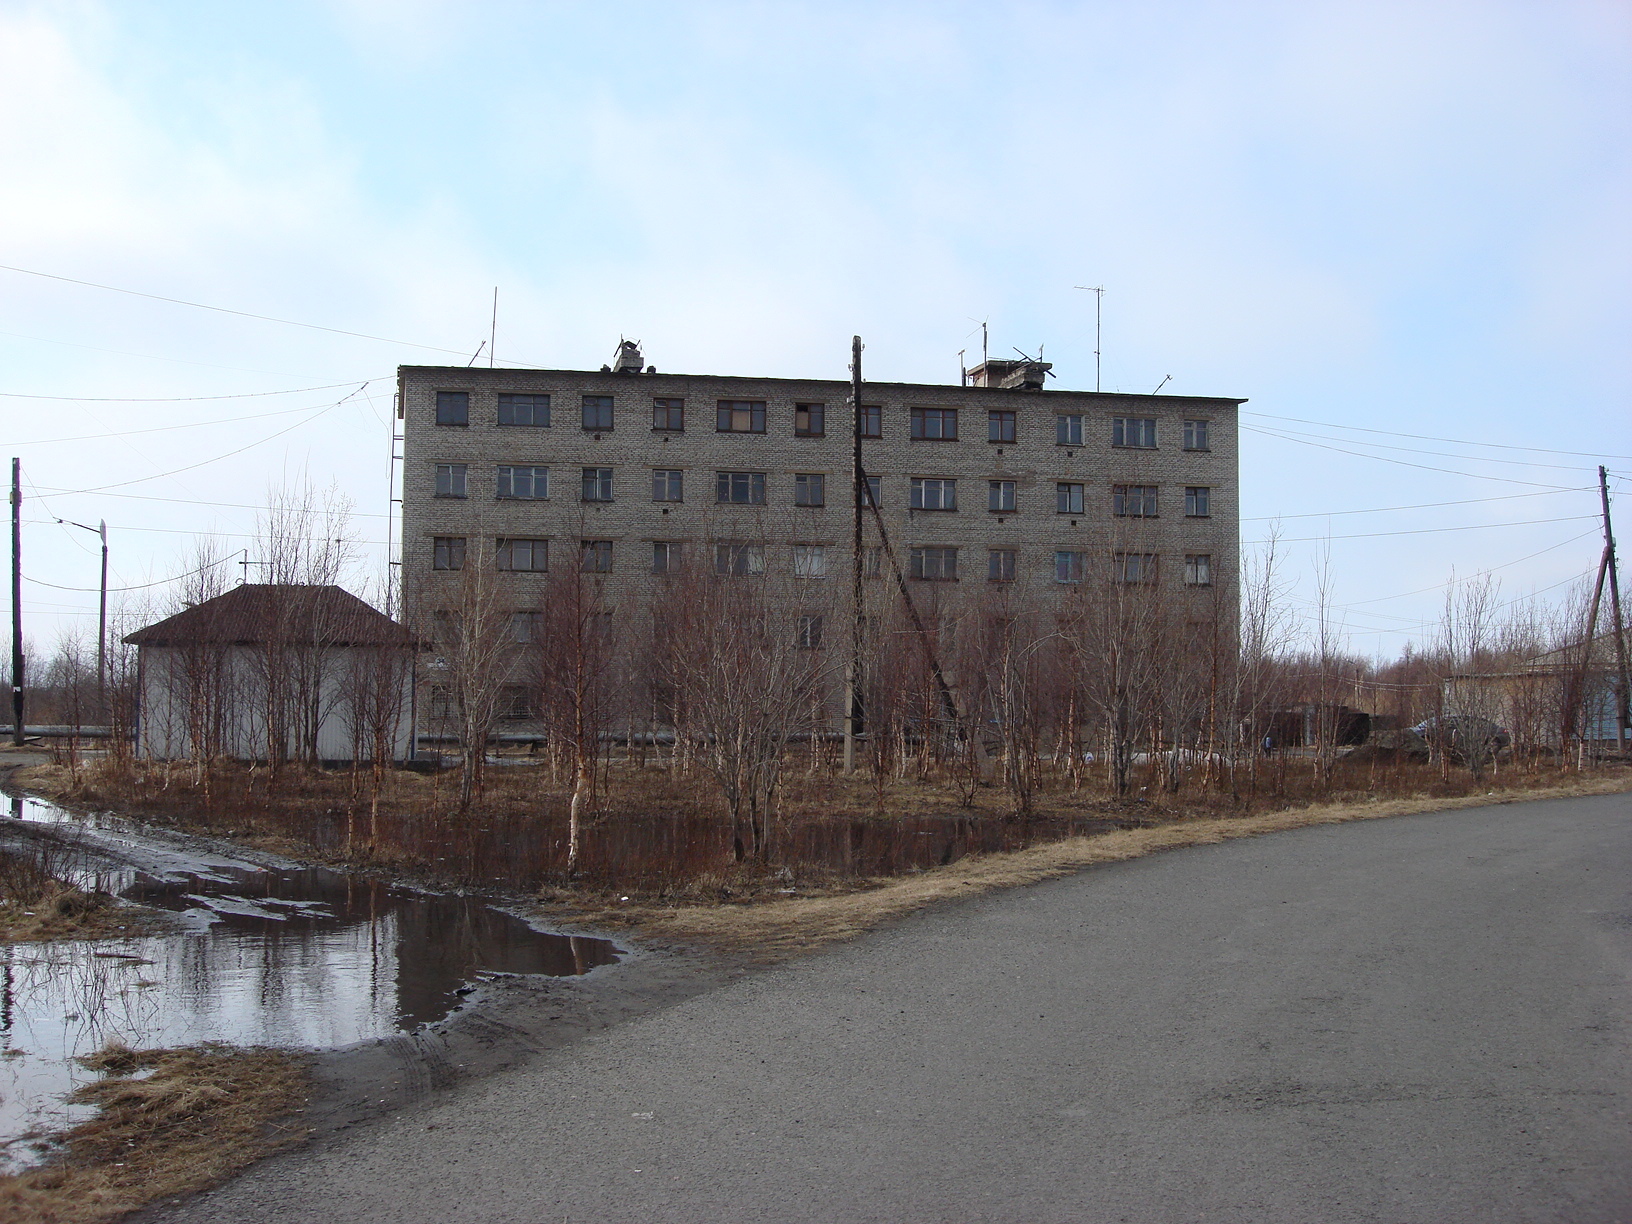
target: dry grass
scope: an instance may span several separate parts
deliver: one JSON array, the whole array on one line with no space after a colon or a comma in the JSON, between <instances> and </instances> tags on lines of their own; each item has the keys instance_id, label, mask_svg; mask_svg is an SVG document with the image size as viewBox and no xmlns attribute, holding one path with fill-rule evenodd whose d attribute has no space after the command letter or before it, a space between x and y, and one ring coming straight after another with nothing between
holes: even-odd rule
<instances>
[{"instance_id":1,"label":"dry grass","mask_svg":"<svg viewBox=\"0 0 1632 1224\"><path fill-rule=\"evenodd\" d=\"M66 1134L64 1156L53 1164L0 1179L0 1223L93 1224L111 1220L158 1199L190 1193L227 1176L278 1147L302 1138L305 1132L300 1126L280 1123L304 1104L307 1082L306 1060L285 1051L207 1045L170 1050L133 1051L114 1045L81 1061L106 1077L76 1092L74 1100L100 1106L100 1114ZM151 1072L142 1078L129 1078L142 1069Z\"/></svg>"},{"instance_id":2,"label":"dry grass","mask_svg":"<svg viewBox=\"0 0 1632 1224\"><path fill-rule=\"evenodd\" d=\"M827 896L787 898L750 904L677 906L613 905L571 913L574 919L590 925L632 927L648 938L692 940L770 961L864 934L890 920L931 905L1063 876L1093 865L1127 860L1169 849L1214 843L1301 827L1546 799L1632 791L1632 774L1622 771L1544 788L1506 789L1459 797L1422 796L1313 805L1239 817L1191 819L1052 842L1007 854L973 855L952 864L862 890ZM550 907L551 917L561 917L563 907Z\"/></svg>"},{"instance_id":3,"label":"dry grass","mask_svg":"<svg viewBox=\"0 0 1632 1224\"><path fill-rule=\"evenodd\" d=\"M64 882L50 871L50 865L21 854L0 850L0 943L133 937L161 928L166 920L154 911L122 905L106 893L84 891Z\"/></svg>"}]
</instances>

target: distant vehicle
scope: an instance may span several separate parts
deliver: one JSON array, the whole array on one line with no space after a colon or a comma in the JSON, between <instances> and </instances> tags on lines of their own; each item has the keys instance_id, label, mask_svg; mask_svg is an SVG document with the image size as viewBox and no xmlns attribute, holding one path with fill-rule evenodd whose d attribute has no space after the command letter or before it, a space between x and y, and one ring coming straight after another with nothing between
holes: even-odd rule
<instances>
[{"instance_id":1,"label":"distant vehicle","mask_svg":"<svg viewBox=\"0 0 1632 1224\"><path fill-rule=\"evenodd\" d=\"M1494 756L1511 745L1511 735L1507 729L1488 719L1469 715L1429 716L1411 729L1430 744L1440 746L1455 756L1466 757L1472 749L1483 755Z\"/></svg>"}]
</instances>

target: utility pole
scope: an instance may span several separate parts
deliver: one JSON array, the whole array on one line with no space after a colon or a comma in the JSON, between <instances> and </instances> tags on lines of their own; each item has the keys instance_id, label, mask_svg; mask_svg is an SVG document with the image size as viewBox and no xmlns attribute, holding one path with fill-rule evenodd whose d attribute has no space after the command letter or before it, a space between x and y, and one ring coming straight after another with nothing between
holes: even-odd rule
<instances>
[{"instance_id":1,"label":"utility pole","mask_svg":"<svg viewBox=\"0 0 1632 1224\"><path fill-rule=\"evenodd\" d=\"M12 563L11 582L13 609L12 648L12 702L14 722L12 740L15 747L24 745L24 665L21 602L21 501L20 458L13 457L12 469L11 503L12 519Z\"/></svg>"},{"instance_id":2,"label":"utility pole","mask_svg":"<svg viewBox=\"0 0 1632 1224\"><path fill-rule=\"evenodd\" d=\"M853 434L852 477L853 492L851 649L845 689L845 714L843 748L843 771L846 776L854 775L856 738L861 720L860 698L864 623L863 606L863 511L866 492L862 462L863 415L862 396L862 341L859 335L853 337L851 371L852 380Z\"/></svg>"},{"instance_id":3,"label":"utility pole","mask_svg":"<svg viewBox=\"0 0 1632 1224\"><path fill-rule=\"evenodd\" d=\"M99 708L103 711L101 717L107 717L106 686L106 638L108 559L107 529L105 520L99 520L98 526L94 528L87 525L58 518L57 523L93 532L99 536L101 547L97 656Z\"/></svg>"},{"instance_id":4,"label":"utility pole","mask_svg":"<svg viewBox=\"0 0 1632 1224\"><path fill-rule=\"evenodd\" d=\"M1097 394L1101 389L1101 341L1102 319L1103 286L1097 287L1075 286L1080 290L1096 293L1096 340L1094 354L1096 362L1096 381L1095 390Z\"/></svg>"},{"instance_id":5,"label":"utility pole","mask_svg":"<svg viewBox=\"0 0 1632 1224\"><path fill-rule=\"evenodd\" d=\"M1617 563L1610 511L1606 467L1599 465L1600 493L1605 543L1604 562L1600 573L1607 569L1611 599L1611 610L1617 670L1615 690L1615 714L1617 751L1622 753L1626 750L1629 727L1632 723L1632 710L1629 705L1628 661L1618 582Z\"/></svg>"}]
</instances>

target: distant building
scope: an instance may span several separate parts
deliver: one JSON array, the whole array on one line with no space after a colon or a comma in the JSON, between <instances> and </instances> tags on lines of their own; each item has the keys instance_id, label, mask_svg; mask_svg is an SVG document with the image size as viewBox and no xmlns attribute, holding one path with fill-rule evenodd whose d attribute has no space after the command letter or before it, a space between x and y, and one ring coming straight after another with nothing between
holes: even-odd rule
<instances>
[{"instance_id":1,"label":"distant building","mask_svg":"<svg viewBox=\"0 0 1632 1224\"><path fill-rule=\"evenodd\" d=\"M329 762L373 759L377 753L399 761L412 755L414 673L417 643L405 628L340 587L245 584L129 635L124 642L138 647L137 755L149 759L186 759L201 754L251 760L281 759Z\"/></svg>"},{"instance_id":2,"label":"distant building","mask_svg":"<svg viewBox=\"0 0 1632 1224\"><path fill-rule=\"evenodd\" d=\"M520 626L545 597L550 572L595 574L606 606L640 625L666 577L684 565L726 577L785 577L803 644L837 647L846 631L822 620L842 616L852 579L853 415L848 381L658 373L625 341L612 364L596 371L407 366L399 368L399 411L403 421L402 591L406 616L424 626L454 615L465 566L494 570ZM906 584L926 605L985 592L1044 606L1106 575L1181 610L1223 621L1233 642L1238 578L1237 399L1072 391L1050 387L1047 362L993 360L971 370L964 386L865 382L861 410L863 467ZM894 587L870 510L862 566L875 591ZM518 684L500 717L525 717L529 702ZM447 698L434 689L425 704L433 719Z\"/></svg>"},{"instance_id":3,"label":"distant building","mask_svg":"<svg viewBox=\"0 0 1632 1224\"><path fill-rule=\"evenodd\" d=\"M1512 729L1515 746L1559 749L1571 742L1612 746L1617 740L1616 702L1618 682L1614 634L1610 633L1535 656L1502 673L1457 673L1442 679L1442 699L1446 712L1485 717ZM1632 653L1632 632L1628 632L1626 649Z\"/></svg>"}]
</instances>

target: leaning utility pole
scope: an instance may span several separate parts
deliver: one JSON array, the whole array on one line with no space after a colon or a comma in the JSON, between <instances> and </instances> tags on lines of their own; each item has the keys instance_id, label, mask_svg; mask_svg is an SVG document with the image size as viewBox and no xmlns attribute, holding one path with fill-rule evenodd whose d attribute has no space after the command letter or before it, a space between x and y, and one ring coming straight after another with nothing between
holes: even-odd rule
<instances>
[{"instance_id":1,"label":"leaning utility pole","mask_svg":"<svg viewBox=\"0 0 1632 1224\"><path fill-rule=\"evenodd\" d=\"M1615 715L1617 751L1625 753L1629 728L1632 724L1632 711L1629 707L1628 662L1617 572L1617 564L1608 493L1606 467L1599 465L1599 480L1605 548L1601 574L1607 569L1611 599L1611 610L1617 670L1615 690Z\"/></svg>"},{"instance_id":2,"label":"leaning utility pole","mask_svg":"<svg viewBox=\"0 0 1632 1224\"><path fill-rule=\"evenodd\" d=\"M846 677L843 752L843 773L852 776L855 769L855 747L861 719L861 668L864 624L863 601L863 511L866 492L862 462L863 413L862 400L862 341L858 335L853 337L851 362L853 423L852 485L853 501L851 653Z\"/></svg>"},{"instance_id":3,"label":"leaning utility pole","mask_svg":"<svg viewBox=\"0 0 1632 1224\"><path fill-rule=\"evenodd\" d=\"M20 747L24 744L24 664L21 607L21 497L20 459L14 457L12 467L11 503L12 543L12 559L11 582L13 609L12 644L12 669L13 745Z\"/></svg>"}]
</instances>

